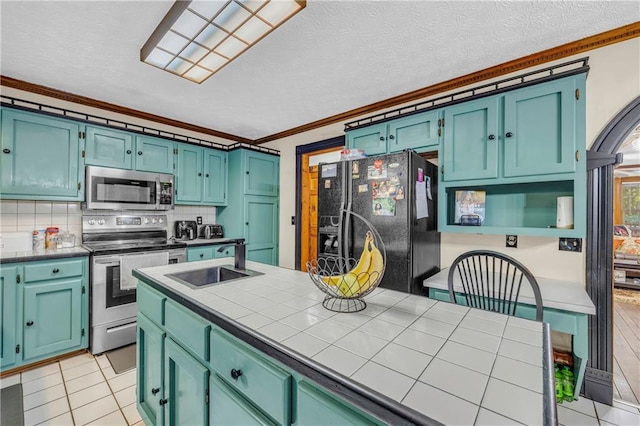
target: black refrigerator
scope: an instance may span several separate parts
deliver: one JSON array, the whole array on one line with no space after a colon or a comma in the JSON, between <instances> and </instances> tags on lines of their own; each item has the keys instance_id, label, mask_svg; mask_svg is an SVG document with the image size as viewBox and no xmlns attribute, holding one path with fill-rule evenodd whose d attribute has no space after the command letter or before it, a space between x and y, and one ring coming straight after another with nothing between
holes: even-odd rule
<instances>
[{"instance_id":1,"label":"black refrigerator","mask_svg":"<svg viewBox=\"0 0 640 426\"><path fill-rule=\"evenodd\" d=\"M430 163L411 150L396 153L354 160L320 164L318 182L318 258L324 258L324 262L338 262L342 258L358 258L362 252L367 228L364 222L350 212L357 213L370 222L380 235L386 250L385 272L379 287L411 293L427 295L422 284L424 279L440 271L440 235L437 231L437 166Z\"/></svg>"}]
</instances>

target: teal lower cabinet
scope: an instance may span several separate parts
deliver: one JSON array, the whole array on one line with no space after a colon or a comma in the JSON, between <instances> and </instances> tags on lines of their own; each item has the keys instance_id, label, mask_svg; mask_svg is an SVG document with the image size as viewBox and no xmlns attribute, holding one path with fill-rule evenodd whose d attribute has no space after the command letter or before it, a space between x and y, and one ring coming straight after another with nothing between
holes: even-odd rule
<instances>
[{"instance_id":1,"label":"teal lower cabinet","mask_svg":"<svg viewBox=\"0 0 640 426\"><path fill-rule=\"evenodd\" d=\"M242 396L231 388L220 378L215 374L210 375L209 425L230 426L261 425L270 426L276 424L265 416L257 409L246 402Z\"/></svg>"},{"instance_id":2,"label":"teal lower cabinet","mask_svg":"<svg viewBox=\"0 0 640 426\"><path fill-rule=\"evenodd\" d=\"M297 391L297 424L302 425L311 425L326 426L333 425L337 426L344 425L373 425L377 423L360 413L347 406L335 398L320 390L313 385L303 380L298 382Z\"/></svg>"},{"instance_id":3,"label":"teal lower cabinet","mask_svg":"<svg viewBox=\"0 0 640 426\"><path fill-rule=\"evenodd\" d=\"M298 373L156 290L143 281L139 281L137 297L138 307L137 378L137 408L146 425L311 425L382 424L373 418Z\"/></svg>"},{"instance_id":4,"label":"teal lower cabinet","mask_svg":"<svg viewBox=\"0 0 640 426\"><path fill-rule=\"evenodd\" d=\"M17 284L18 268L14 265L0 266L0 318L1 322L0 331L0 369L4 369L12 366L16 362L17 322L17 309L18 297Z\"/></svg>"},{"instance_id":5,"label":"teal lower cabinet","mask_svg":"<svg viewBox=\"0 0 640 426\"><path fill-rule=\"evenodd\" d=\"M178 345L170 338L166 338L164 348L164 397L158 403L165 408L164 417L164 424L173 425L204 425L208 423L208 406L209 392L208 387L209 371L206 367Z\"/></svg>"},{"instance_id":6,"label":"teal lower cabinet","mask_svg":"<svg viewBox=\"0 0 640 426\"><path fill-rule=\"evenodd\" d=\"M68 259L59 259L9 264L0 267L0 301L2 324L0 370L4 371L88 347L88 281L88 257Z\"/></svg>"},{"instance_id":7,"label":"teal lower cabinet","mask_svg":"<svg viewBox=\"0 0 640 426\"><path fill-rule=\"evenodd\" d=\"M48 283L34 284L25 283L24 292L24 333L23 337L24 345L23 360L41 359L49 354L65 352L81 346L83 330L81 329L82 293L83 286L82 277Z\"/></svg>"},{"instance_id":8,"label":"teal lower cabinet","mask_svg":"<svg viewBox=\"0 0 640 426\"><path fill-rule=\"evenodd\" d=\"M142 313L137 315L137 386L136 391L138 411L146 424L151 425L162 424L162 412L160 402L163 396L163 355L165 333Z\"/></svg>"},{"instance_id":9,"label":"teal lower cabinet","mask_svg":"<svg viewBox=\"0 0 640 426\"><path fill-rule=\"evenodd\" d=\"M543 321L549 324L552 331L560 332L568 334L572 336L572 341L574 364L574 375L576 379L575 388L576 389L575 396L577 399L583 381L589 354L588 351L588 314L543 307ZM532 320L535 320L536 313L535 306L526 304L519 303L516 308L516 316ZM450 298L448 290L429 288L429 297L436 300L450 302ZM466 305L464 294L456 293L456 300L458 304Z\"/></svg>"},{"instance_id":10,"label":"teal lower cabinet","mask_svg":"<svg viewBox=\"0 0 640 426\"><path fill-rule=\"evenodd\" d=\"M219 244L221 245L205 246L201 246L197 247L187 248L187 261L189 262L193 261L206 260L217 258L229 257L233 257L235 252L235 247L231 246L226 247L221 253L217 250L225 244Z\"/></svg>"}]
</instances>

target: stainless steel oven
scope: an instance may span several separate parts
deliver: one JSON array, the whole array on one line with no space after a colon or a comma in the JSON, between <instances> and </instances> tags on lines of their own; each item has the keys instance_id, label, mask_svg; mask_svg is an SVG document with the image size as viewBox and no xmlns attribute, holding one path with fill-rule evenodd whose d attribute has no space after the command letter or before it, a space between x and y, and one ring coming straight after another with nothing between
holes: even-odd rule
<instances>
[{"instance_id":1,"label":"stainless steel oven","mask_svg":"<svg viewBox=\"0 0 640 426\"><path fill-rule=\"evenodd\" d=\"M136 341L136 280L132 275L133 269L179 263L186 261L186 244L167 242L166 216L155 215L143 216L83 216L83 245L92 251L91 262L91 315L90 351L95 355Z\"/></svg>"}]
</instances>

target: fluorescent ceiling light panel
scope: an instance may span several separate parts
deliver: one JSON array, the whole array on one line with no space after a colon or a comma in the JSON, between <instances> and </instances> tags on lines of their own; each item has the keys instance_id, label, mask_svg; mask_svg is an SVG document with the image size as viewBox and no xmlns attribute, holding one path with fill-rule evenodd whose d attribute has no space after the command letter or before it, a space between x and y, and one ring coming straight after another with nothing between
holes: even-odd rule
<instances>
[{"instance_id":1,"label":"fluorescent ceiling light panel","mask_svg":"<svg viewBox=\"0 0 640 426\"><path fill-rule=\"evenodd\" d=\"M201 83L301 10L306 7L306 0L215 0L213 1L176 1L142 48L140 52L140 59L144 62L197 83Z\"/></svg>"}]
</instances>

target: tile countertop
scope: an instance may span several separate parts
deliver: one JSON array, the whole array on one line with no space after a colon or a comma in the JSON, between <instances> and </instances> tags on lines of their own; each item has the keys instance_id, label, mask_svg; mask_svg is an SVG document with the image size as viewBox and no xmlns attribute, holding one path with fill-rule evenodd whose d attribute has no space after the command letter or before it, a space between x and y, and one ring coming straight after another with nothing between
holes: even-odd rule
<instances>
[{"instance_id":1,"label":"tile countertop","mask_svg":"<svg viewBox=\"0 0 640 426\"><path fill-rule=\"evenodd\" d=\"M526 424L553 424L556 418L548 325L542 323L469 308L414 295L377 288L366 298L367 308L359 313L335 313L322 307L323 293L316 287L306 273L248 261L247 268L265 274L258 276L197 289L192 289L165 276L166 274L228 264L230 259L215 259L135 270L134 275L204 316L238 329L272 348L359 393L374 397L369 399L418 416L418 423L428 423L430 418L446 424L502 424L518 422Z\"/></svg>"},{"instance_id":2,"label":"tile countertop","mask_svg":"<svg viewBox=\"0 0 640 426\"><path fill-rule=\"evenodd\" d=\"M90 251L80 246L70 247L72 248L48 249L42 249L25 251L11 252L4 252L0 253L0 264L7 263L34 261L62 258L67 258L87 256L90 256Z\"/></svg>"},{"instance_id":3,"label":"tile countertop","mask_svg":"<svg viewBox=\"0 0 640 426\"><path fill-rule=\"evenodd\" d=\"M595 306L585 290L584 284L576 281L570 281L560 280L535 276L540 289L544 307L591 315L596 315ZM449 268L445 268L436 274L424 280L423 286L448 291L448 280ZM528 304L535 305L535 300L530 286L523 286L521 290L519 301ZM463 290L458 276L454 282L454 288Z\"/></svg>"}]
</instances>

